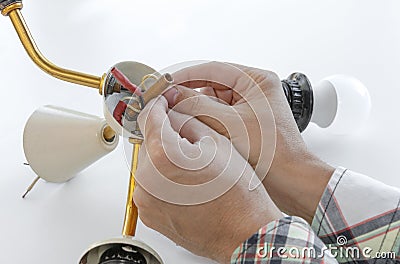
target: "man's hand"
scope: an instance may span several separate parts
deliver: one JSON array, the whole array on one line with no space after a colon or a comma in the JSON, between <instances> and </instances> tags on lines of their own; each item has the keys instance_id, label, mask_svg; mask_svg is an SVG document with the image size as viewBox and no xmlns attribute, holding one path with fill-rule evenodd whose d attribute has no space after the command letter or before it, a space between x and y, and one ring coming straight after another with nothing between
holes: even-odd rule
<instances>
[{"instance_id":1,"label":"man's hand","mask_svg":"<svg viewBox=\"0 0 400 264\"><path fill-rule=\"evenodd\" d=\"M210 258L222 263L228 263L235 248L266 224L283 216L271 200L263 186L259 184L253 190L249 191L249 184L252 177L258 180L254 175L254 170L236 150L226 137L219 134L198 120L191 117L168 109L168 103L164 97L158 97L146 106L139 116L139 124L145 139L140 152L138 169L136 173L137 187L134 194L134 200L139 210L139 215L143 223L149 227L163 234L181 246L196 254Z\"/></svg>"},{"instance_id":2,"label":"man's hand","mask_svg":"<svg viewBox=\"0 0 400 264\"><path fill-rule=\"evenodd\" d=\"M165 95L169 102L169 106L179 112L194 116L200 116L199 119L222 134L229 137L242 156L253 166L262 180L266 175L265 168L271 164L267 177L262 181L265 187L279 208L289 214L301 216L311 223L317 206L328 181L334 169L309 152L299 132L283 91L280 80L276 74L272 72L239 65L212 62L182 69L174 74L175 83L180 84ZM238 129L234 129L238 122L238 114L243 121L247 134ZM250 145L249 155L243 151L246 144ZM276 136L276 148L272 148L272 142L273 136ZM256 167L260 161L265 163L260 169ZM230 134L226 133L224 127L229 128ZM209 116L214 118L204 118L204 113ZM216 117L224 122L215 122ZM196 88L202 89L197 93ZM212 97L201 96L199 95L207 95ZM266 121L262 124L260 120ZM271 150L276 150L272 154ZM271 120L275 121L272 125Z\"/></svg>"}]
</instances>

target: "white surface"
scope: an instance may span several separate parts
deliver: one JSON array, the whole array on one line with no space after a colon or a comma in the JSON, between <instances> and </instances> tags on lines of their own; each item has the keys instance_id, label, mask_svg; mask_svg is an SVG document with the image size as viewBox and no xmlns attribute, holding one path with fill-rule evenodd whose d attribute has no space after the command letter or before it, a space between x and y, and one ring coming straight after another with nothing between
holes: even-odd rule
<instances>
[{"instance_id":1,"label":"white surface","mask_svg":"<svg viewBox=\"0 0 400 264\"><path fill-rule=\"evenodd\" d=\"M158 69L183 61L201 59L229 61L274 70L283 78L295 71L305 72L314 83L329 75L340 73L352 75L360 79L370 90L372 101L372 114L368 125L355 136L331 136L313 124L303 134L310 148L330 163L347 167L399 187L398 166L400 159L397 150L399 145L398 72L400 65L400 18L398 14L400 2L396 0L378 1L357 0L299 1L217 1L213 0L195 1L144 1L122 0L63 1L37 0L25 2L24 15L39 46L49 59L60 65L100 75L119 60L137 60ZM119 235L122 223L128 179L128 170L123 153L122 144L113 152L69 182L62 185L40 182L24 201L20 197L35 175L29 168L22 165L25 160L22 148L22 135L24 124L34 109L46 104L58 105L97 115L102 113L101 98L96 91L59 81L48 76L35 67L24 52L8 19L0 18L0 62L2 101L0 105L1 124L0 151L2 172L0 179L0 251L3 263L54 263L65 264L76 263L82 252L93 242ZM166 263L211 263L176 247L160 235L140 226L137 234L158 251Z\"/></svg>"}]
</instances>

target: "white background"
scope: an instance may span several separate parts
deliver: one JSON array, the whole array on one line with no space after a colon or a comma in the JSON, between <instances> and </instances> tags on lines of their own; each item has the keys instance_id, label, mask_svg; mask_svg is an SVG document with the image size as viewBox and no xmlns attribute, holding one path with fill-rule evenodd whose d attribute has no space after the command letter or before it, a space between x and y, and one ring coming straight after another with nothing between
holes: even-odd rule
<instances>
[{"instance_id":1,"label":"white background","mask_svg":"<svg viewBox=\"0 0 400 264\"><path fill-rule=\"evenodd\" d=\"M62 66L100 75L116 62L124 60L135 60L160 69L179 62L198 59L228 61L276 71L283 78L295 71L303 71L314 83L328 75L339 73L351 74L363 81L370 91L373 105L371 118L366 127L355 135L333 136L311 124L304 134L305 140L313 151L335 166L340 165L399 187L399 119L400 19L400 2L396 0L376 1L359 0L325 1L282 0L278 1L222 1L210 0L194 1L72 0L36 0L26 2L23 12L39 47L50 60ZM29 168L21 164L25 161L22 146L22 135L25 122L33 111L42 105L53 104L97 115L102 115L101 99L96 90L81 87L53 79L34 66L25 53L8 18L0 18L0 89L1 93L0 116L1 123L0 150L0 251L2 263L52 263L65 264L76 263L82 252L93 242L120 235L129 173L122 146L66 184L52 184L41 181L24 201L20 196L36 175ZM211 263L178 248L160 235L140 225L138 235L160 253L166 263Z\"/></svg>"}]
</instances>

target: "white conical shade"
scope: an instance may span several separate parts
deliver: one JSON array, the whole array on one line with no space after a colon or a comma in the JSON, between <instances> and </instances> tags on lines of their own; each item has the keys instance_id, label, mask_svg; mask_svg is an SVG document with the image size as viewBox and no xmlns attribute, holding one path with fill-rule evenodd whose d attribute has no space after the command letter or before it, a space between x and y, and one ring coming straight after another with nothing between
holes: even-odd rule
<instances>
[{"instance_id":1,"label":"white conical shade","mask_svg":"<svg viewBox=\"0 0 400 264\"><path fill-rule=\"evenodd\" d=\"M25 155L31 167L37 175L49 182L65 182L72 178L79 172L87 167L108 153L115 149L118 143L118 136L115 137L112 142L107 142L103 136L103 130L107 125L104 119L91 115L55 106L44 106L35 111L28 120L24 130L23 142Z\"/></svg>"}]
</instances>

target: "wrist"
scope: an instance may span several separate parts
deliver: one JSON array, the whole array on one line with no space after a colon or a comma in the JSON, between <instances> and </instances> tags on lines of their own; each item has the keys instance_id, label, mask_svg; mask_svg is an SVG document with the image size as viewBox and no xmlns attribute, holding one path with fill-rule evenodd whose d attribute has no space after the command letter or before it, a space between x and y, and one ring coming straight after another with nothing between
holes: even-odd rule
<instances>
[{"instance_id":1,"label":"wrist","mask_svg":"<svg viewBox=\"0 0 400 264\"><path fill-rule=\"evenodd\" d=\"M335 169L312 154L307 153L302 155L296 155L299 159L294 159L289 162L285 162L283 166L276 166L275 170L273 165L270 171L264 180L263 184L273 200L280 209L287 214L301 217L311 224L319 202L328 183Z\"/></svg>"},{"instance_id":2,"label":"wrist","mask_svg":"<svg viewBox=\"0 0 400 264\"><path fill-rule=\"evenodd\" d=\"M282 213L269 197L262 201L257 202L255 206L257 208L262 208L260 209L246 214L241 217L236 219L237 221L230 222L230 228L226 228L226 234L221 234L221 238L218 242L220 250L218 255L213 259L220 263L230 263L231 257L235 250L247 240L259 231L263 227L274 221L278 220L284 217ZM261 185L260 188L264 189Z\"/></svg>"}]
</instances>

